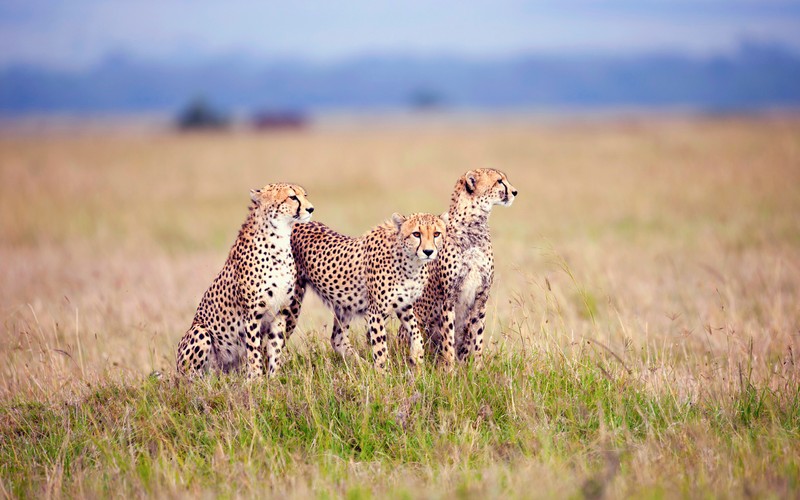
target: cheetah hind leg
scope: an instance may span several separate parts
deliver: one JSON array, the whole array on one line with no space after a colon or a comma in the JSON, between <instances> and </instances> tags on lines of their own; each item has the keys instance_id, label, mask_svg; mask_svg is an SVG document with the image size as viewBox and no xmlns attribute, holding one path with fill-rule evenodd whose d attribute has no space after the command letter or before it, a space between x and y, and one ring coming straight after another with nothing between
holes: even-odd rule
<instances>
[{"instance_id":1,"label":"cheetah hind leg","mask_svg":"<svg viewBox=\"0 0 800 500\"><path fill-rule=\"evenodd\" d=\"M409 333L402 321L398 328L397 333L397 346L408 346L410 341L409 337Z\"/></svg>"},{"instance_id":2,"label":"cheetah hind leg","mask_svg":"<svg viewBox=\"0 0 800 500\"><path fill-rule=\"evenodd\" d=\"M331 343L335 352L346 358L360 359L357 353L351 344L348 337L348 333L350 318L344 316L336 312L331 337Z\"/></svg>"},{"instance_id":3,"label":"cheetah hind leg","mask_svg":"<svg viewBox=\"0 0 800 500\"><path fill-rule=\"evenodd\" d=\"M391 352L400 352L406 354L410 354L410 345L411 341L409 331L401 321L400 325L398 327L397 334L393 343L392 343L390 339L391 348Z\"/></svg>"},{"instance_id":4,"label":"cheetah hind leg","mask_svg":"<svg viewBox=\"0 0 800 500\"><path fill-rule=\"evenodd\" d=\"M295 329L302 305L306 290L306 283L299 277L295 282L292 295L288 305L281 311L280 315L283 316L283 320L285 324L285 339L288 340Z\"/></svg>"},{"instance_id":5,"label":"cheetah hind leg","mask_svg":"<svg viewBox=\"0 0 800 500\"><path fill-rule=\"evenodd\" d=\"M177 369L178 373L191 379L194 379L204 374L209 368L211 348L211 337L210 333L204 326L198 325L194 325L186 332L179 345L177 359Z\"/></svg>"}]
</instances>

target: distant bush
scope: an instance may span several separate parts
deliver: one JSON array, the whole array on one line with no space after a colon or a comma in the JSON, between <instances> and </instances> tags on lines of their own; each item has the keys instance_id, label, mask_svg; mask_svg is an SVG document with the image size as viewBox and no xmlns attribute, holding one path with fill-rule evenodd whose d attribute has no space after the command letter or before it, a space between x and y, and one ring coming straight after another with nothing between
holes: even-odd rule
<instances>
[{"instance_id":1,"label":"distant bush","mask_svg":"<svg viewBox=\"0 0 800 500\"><path fill-rule=\"evenodd\" d=\"M308 116L301 111L291 110L285 111L263 111L256 113L252 120L253 127L259 130L296 129L302 129L308 126L309 120Z\"/></svg>"},{"instance_id":2,"label":"distant bush","mask_svg":"<svg viewBox=\"0 0 800 500\"><path fill-rule=\"evenodd\" d=\"M188 104L186 108L179 114L177 121L178 128L182 130L211 129L219 129L226 128L229 124L229 119L222 113L209 104L204 98L196 98Z\"/></svg>"}]
</instances>

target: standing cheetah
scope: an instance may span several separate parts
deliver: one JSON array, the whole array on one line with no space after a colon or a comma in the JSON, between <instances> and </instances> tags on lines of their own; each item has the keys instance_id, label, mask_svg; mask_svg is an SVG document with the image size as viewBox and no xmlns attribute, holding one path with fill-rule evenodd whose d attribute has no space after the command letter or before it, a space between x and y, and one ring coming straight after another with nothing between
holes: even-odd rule
<instances>
[{"instance_id":1,"label":"standing cheetah","mask_svg":"<svg viewBox=\"0 0 800 500\"><path fill-rule=\"evenodd\" d=\"M344 356L357 356L348 339L347 330L353 317L366 315L368 320L368 336L375 366L379 371L385 368L387 350L386 345L385 318L393 312L410 334L410 364L419 366L423 357L423 345L412 307L421 294L428 275L428 264L436 259L444 241L446 222L440 217L429 214L415 214L407 217L395 213L391 219L358 238L349 237L338 233L318 222L295 226L291 238L297 269L297 280L290 306L286 313L287 337L294 328L307 285L333 310L335 316L331 339L334 350Z\"/></svg>"},{"instance_id":2,"label":"standing cheetah","mask_svg":"<svg viewBox=\"0 0 800 500\"><path fill-rule=\"evenodd\" d=\"M413 308L432 346L447 367L453 366L456 339L458 359L462 361L473 351L477 365L481 362L485 321L485 309L494 274L494 261L488 221L492 209L494 205L511 206L518 192L510 183L504 173L494 169L478 169L467 172L459 178L451 198L445 243L438 260L431 265L430 278L421 297ZM399 335L401 339L408 334L402 330Z\"/></svg>"},{"instance_id":3,"label":"standing cheetah","mask_svg":"<svg viewBox=\"0 0 800 500\"><path fill-rule=\"evenodd\" d=\"M251 191L252 206L222 269L202 298L190 329L185 333L178 347L177 366L179 373L192 376L214 369L227 372L241 367L246 358L247 378L254 379L264 372L264 356L268 360L270 377L280 368L280 355L284 345L284 321L280 312L287 304L291 295L295 279L295 267L290 242L291 231L296 222L308 222L314 209L307 199L305 190L300 186L282 183L266 185L263 189ZM269 337L266 343L261 343L265 334Z\"/></svg>"}]
</instances>

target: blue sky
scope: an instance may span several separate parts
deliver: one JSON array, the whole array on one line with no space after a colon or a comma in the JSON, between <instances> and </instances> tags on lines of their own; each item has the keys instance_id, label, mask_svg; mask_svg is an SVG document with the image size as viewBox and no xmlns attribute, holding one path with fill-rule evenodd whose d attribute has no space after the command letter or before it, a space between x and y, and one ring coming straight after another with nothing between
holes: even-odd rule
<instances>
[{"instance_id":1,"label":"blue sky","mask_svg":"<svg viewBox=\"0 0 800 500\"><path fill-rule=\"evenodd\" d=\"M509 56L527 52L604 52L627 53L663 50L702 54L731 50L743 39L780 42L800 52L800 0L637 0L491 1L419 0L389 1L347 0L313 1L191 0L0 0L0 65L16 62L41 63L63 67L80 67L94 63L110 53L125 52L139 57L172 60L189 60L236 53L266 59L299 58L320 61L332 61L354 56L391 52L420 55L446 54L473 57Z\"/></svg>"}]
</instances>

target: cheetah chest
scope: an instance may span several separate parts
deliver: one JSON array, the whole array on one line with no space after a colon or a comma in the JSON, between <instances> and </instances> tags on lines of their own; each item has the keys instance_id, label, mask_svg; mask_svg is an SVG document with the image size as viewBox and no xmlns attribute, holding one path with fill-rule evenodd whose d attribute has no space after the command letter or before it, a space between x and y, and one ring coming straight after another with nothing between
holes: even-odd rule
<instances>
[{"instance_id":1,"label":"cheetah chest","mask_svg":"<svg viewBox=\"0 0 800 500\"><path fill-rule=\"evenodd\" d=\"M261 297L266 305L265 310L268 316L272 317L289 302L293 289L295 278L294 265L294 261L289 249L279 248L274 255L267 256L262 276Z\"/></svg>"},{"instance_id":2,"label":"cheetah chest","mask_svg":"<svg viewBox=\"0 0 800 500\"><path fill-rule=\"evenodd\" d=\"M476 296L480 290L486 286L487 281L490 271L490 265L489 260L483 252L477 248L473 248L466 251L462 257L461 273L463 278L460 282L459 292L457 297L456 308L456 322L458 330L460 330L465 321L475 301Z\"/></svg>"},{"instance_id":3,"label":"cheetah chest","mask_svg":"<svg viewBox=\"0 0 800 500\"><path fill-rule=\"evenodd\" d=\"M406 304L413 304L422 294L424 287L424 282L422 279L414 278L408 278L401 281L395 293L394 299L400 302L401 308Z\"/></svg>"},{"instance_id":4,"label":"cheetah chest","mask_svg":"<svg viewBox=\"0 0 800 500\"><path fill-rule=\"evenodd\" d=\"M295 279L294 274L288 271L283 271L285 272L276 273L272 281L275 285L272 296L269 301L272 311L277 312L289 302Z\"/></svg>"}]
</instances>

